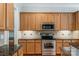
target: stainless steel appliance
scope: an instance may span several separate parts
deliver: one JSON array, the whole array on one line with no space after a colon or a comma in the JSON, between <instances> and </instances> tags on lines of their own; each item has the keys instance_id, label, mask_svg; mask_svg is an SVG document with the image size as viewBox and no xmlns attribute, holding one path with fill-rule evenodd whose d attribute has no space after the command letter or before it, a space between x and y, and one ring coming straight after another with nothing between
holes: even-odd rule
<instances>
[{"instance_id":1,"label":"stainless steel appliance","mask_svg":"<svg viewBox=\"0 0 79 59\"><path fill-rule=\"evenodd\" d=\"M47 55L51 56L55 55L55 49L56 51L55 47L56 49L55 39L53 38L53 34L51 33L41 33L42 45L42 55L49 56Z\"/></svg>"},{"instance_id":2,"label":"stainless steel appliance","mask_svg":"<svg viewBox=\"0 0 79 59\"><path fill-rule=\"evenodd\" d=\"M52 56L54 56L56 54L55 51L56 50L55 47L56 49L55 40L42 40L42 55L49 56L47 55Z\"/></svg>"},{"instance_id":3,"label":"stainless steel appliance","mask_svg":"<svg viewBox=\"0 0 79 59\"><path fill-rule=\"evenodd\" d=\"M53 39L53 34L51 33L40 33L42 41L43 40L53 40L54 38Z\"/></svg>"},{"instance_id":4,"label":"stainless steel appliance","mask_svg":"<svg viewBox=\"0 0 79 59\"><path fill-rule=\"evenodd\" d=\"M42 25L42 29L45 30L54 30L55 26L53 23L43 23Z\"/></svg>"}]
</instances>

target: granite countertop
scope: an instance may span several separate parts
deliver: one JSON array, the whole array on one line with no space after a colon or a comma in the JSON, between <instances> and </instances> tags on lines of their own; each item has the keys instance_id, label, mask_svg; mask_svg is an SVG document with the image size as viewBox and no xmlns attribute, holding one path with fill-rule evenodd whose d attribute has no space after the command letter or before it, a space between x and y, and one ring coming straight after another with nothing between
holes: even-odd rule
<instances>
[{"instance_id":1,"label":"granite countertop","mask_svg":"<svg viewBox=\"0 0 79 59\"><path fill-rule=\"evenodd\" d=\"M19 46L15 45L10 47L9 45L3 45L5 46L1 46L0 49L0 56L11 56L19 50L21 46L17 45Z\"/></svg>"}]
</instances>

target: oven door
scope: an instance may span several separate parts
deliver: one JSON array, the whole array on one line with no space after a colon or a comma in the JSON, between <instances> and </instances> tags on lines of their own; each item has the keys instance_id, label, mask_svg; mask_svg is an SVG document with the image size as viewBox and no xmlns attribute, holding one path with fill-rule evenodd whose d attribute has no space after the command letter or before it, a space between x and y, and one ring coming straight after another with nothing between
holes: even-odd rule
<instances>
[{"instance_id":1,"label":"oven door","mask_svg":"<svg viewBox=\"0 0 79 59\"><path fill-rule=\"evenodd\" d=\"M56 55L55 48L55 40L42 40L42 55L49 56L47 55L52 56Z\"/></svg>"},{"instance_id":2,"label":"oven door","mask_svg":"<svg viewBox=\"0 0 79 59\"><path fill-rule=\"evenodd\" d=\"M55 41L53 40L42 40L42 49L45 50L54 50L55 48Z\"/></svg>"}]
</instances>

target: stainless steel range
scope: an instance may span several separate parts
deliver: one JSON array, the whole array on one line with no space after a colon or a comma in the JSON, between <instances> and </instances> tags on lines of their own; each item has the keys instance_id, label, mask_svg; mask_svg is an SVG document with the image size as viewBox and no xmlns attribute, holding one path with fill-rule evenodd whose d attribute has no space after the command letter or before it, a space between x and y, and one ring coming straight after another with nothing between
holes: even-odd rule
<instances>
[{"instance_id":1,"label":"stainless steel range","mask_svg":"<svg viewBox=\"0 0 79 59\"><path fill-rule=\"evenodd\" d=\"M46 56L50 55L48 56L55 55L55 49L56 51L55 47L56 49L55 44L55 40L42 40L42 55L48 55Z\"/></svg>"},{"instance_id":2,"label":"stainless steel range","mask_svg":"<svg viewBox=\"0 0 79 59\"><path fill-rule=\"evenodd\" d=\"M49 56L47 55L52 56L56 54L55 51L56 50L55 47L56 49L56 44L55 39L54 39L52 34L50 33L41 33L42 43L42 55Z\"/></svg>"}]
</instances>

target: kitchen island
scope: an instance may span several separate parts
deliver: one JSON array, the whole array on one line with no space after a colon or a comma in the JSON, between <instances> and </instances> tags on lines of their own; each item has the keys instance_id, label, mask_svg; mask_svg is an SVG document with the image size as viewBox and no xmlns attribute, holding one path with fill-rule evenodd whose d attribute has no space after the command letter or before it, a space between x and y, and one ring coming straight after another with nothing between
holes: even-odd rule
<instances>
[{"instance_id":1,"label":"kitchen island","mask_svg":"<svg viewBox=\"0 0 79 59\"><path fill-rule=\"evenodd\" d=\"M4 46L0 46L0 56L18 56L22 55L22 50L21 46L17 45L12 46L6 45L2 45Z\"/></svg>"}]
</instances>

